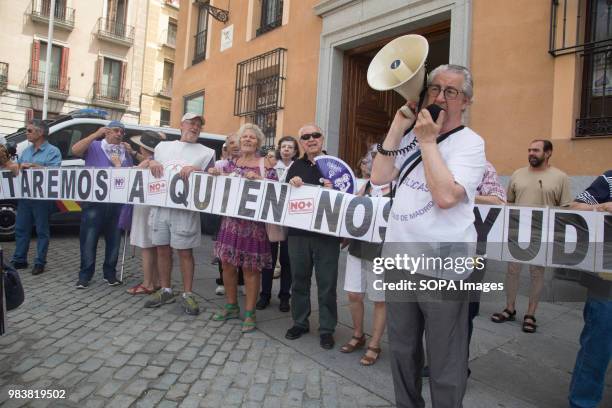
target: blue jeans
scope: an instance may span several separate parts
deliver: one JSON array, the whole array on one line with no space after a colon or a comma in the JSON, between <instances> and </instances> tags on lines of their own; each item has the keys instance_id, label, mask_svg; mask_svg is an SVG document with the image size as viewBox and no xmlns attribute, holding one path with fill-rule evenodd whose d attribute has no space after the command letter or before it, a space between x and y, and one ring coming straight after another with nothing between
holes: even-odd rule
<instances>
[{"instance_id":1,"label":"blue jeans","mask_svg":"<svg viewBox=\"0 0 612 408\"><path fill-rule=\"evenodd\" d=\"M122 204L106 203L84 203L82 211L80 229L80 245L81 263L79 275L79 280L89 282L93 276L95 269L97 245L99 237L103 234L105 241L105 256L103 266L103 274L105 279L114 279L116 275L116 265L118 260L119 250L121 239L121 231L117 225Z\"/></svg>"},{"instance_id":2,"label":"blue jeans","mask_svg":"<svg viewBox=\"0 0 612 408\"><path fill-rule=\"evenodd\" d=\"M18 201L16 218L15 233L16 246L12 261L20 263L27 263L27 256L29 248L33 223L35 227L37 236L37 252L35 260L35 265L45 266L46 262L46 258L49 244L50 231L49 227L50 201L28 200L24 199Z\"/></svg>"},{"instance_id":3,"label":"blue jeans","mask_svg":"<svg viewBox=\"0 0 612 408\"><path fill-rule=\"evenodd\" d=\"M570 387L569 400L571 408L595 408L602 399L605 377L612 353L612 300L601 300L588 296L584 309L584 318L585 324L580 337L580 349L577 356Z\"/></svg>"}]
</instances>

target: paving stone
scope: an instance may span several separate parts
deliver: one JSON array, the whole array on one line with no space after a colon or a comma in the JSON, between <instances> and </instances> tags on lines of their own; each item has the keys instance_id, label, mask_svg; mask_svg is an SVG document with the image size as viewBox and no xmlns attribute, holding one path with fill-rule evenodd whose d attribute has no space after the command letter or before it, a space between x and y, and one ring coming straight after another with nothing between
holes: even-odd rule
<instances>
[{"instance_id":1,"label":"paving stone","mask_svg":"<svg viewBox=\"0 0 612 408\"><path fill-rule=\"evenodd\" d=\"M170 373L168 373L161 376L157 382L153 384L152 388L163 390L167 390L171 387L170 386L174 384L178 378L178 375Z\"/></svg>"},{"instance_id":2,"label":"paving stone","mask_svg":"<svg viewBox=\"0 0 612 408\"><path fill-rule=\"evenodd\" d=\"M193 383L200 378L201 370L195 369L188 369L183 372L183 374L179 377L178 382L183 383Z\"/></svg>"},{"instance_id":3,"label":"paving stone","mask_svg":"<svg viewBox=\"0 0 612 408\"><path fill-rule=\"evenodd\" d=\"M139 370L140 372L141 367L135 366L125 366L117 371L114 376L115 379L126 381L133 377Z\"/></svg>"},{"instance_id":4,"label":"paving stone","mask_svg":"<svg viewBox=\"0 0 612 408\"><path fill-rule=\"evenodd\" d=\"M217 365L223 365L228 357L228 353L224 352L216 352L209 362L210 364Z\"/></svg>"},{"instance_id":5,"label":"paving stone","mask_svg":"<svg viewBox=\"0 0 612 408\"><path fill-rule=\"evenodd\" d=\"M123 383L124 382L114 381L116 380L113 380L109 381L100 388L96 393L96 394L106 398L110 398L122 387Z\"/></svg>"},{"instance_id":6,"label":"paving stone","mask_svg":"<svg viewBox=\"0 0 612 408\"><path fill-rule=\"evenodd\" d=\"M136 399L136 398L132 396L123 394L118 394L109 402L109 406L112 407L128 407L137 400Z\"/></svg>"},{"instance_id":7,"label":"paving stone","mask_svg":"<svg viewBox=\"0 0 612 408\"><path fill-rule=\"evenodd\" d=\"M263 402L264 407L269 408L280 408L281 406L281 400L279 397L275 396L266 396Z\"/></svg>"},{"instance_id":8,"label":"paving stone","mask_svg":"<svg viewBox=\"0 0 612 408\"><path fill-rule=\"evenodd\" d=\"M147 390L149 384L147 380L141 379L136 379L129 383L127 387L126 387L124 391L125 393L133 396L138 398L139 397Z\"/></svg>"},{"instance_id":9,"label":"paving stone","mask_svg":"<svg viewBox=\"0 0 612 408\"><path fill-rule=\"evenodd\" d=\"M105 364L107 366L114 367L116 368L124 366L128 362L131 357L130 355L126 354L114 354L111 358L106 361Z\"/></svg>"},{"instance_id":10,"label":"paving stone","mask_svg":"<svg viewBox=\"0 0 612 408\"><path fill-rule=\"evenodd\" d=\"M176 408L178 405L178 403L173 401L166 400L162 400L157 406L157 408Z\"/></svg>"},{"instance_id":11,"label":"paving stone","mask_svg":"<svg viewBox=\"0 0 612 408\"><path fill-rule=\"evenodd\" d=\"M253 384L249 389L247 394L247 398L248 400L257 401L263 401L265 397L266 390L266 386L261 384Z\"/></svg>"},{"instance_id":12,"label":"paving stone","mask_svg":"<svg viewBox=\"0 0 612 408\"><path fill-rule=\"evenodd\" d=\"M150 366L145 367L139 374L140 377L147 379L155 379L162 375L166 369L164 367L154 366L148 365Z\"/></svg>"},{"instance_id":13,"label":"paving stone","mask_svg":"<svg viewBox=\"0 0 612 408\"><path fill-rule=\"evenodd\" d=\"M190 366L191 368L200 369L204 369L207 365L209 361L209 357L197 357L197 358L191 361Z\"/></svg>"},{"instance_id":14,"label":"paving stone","mask_svg":"<svg viewBox=\"0 0 612 408\"><path fill-rule=\"evenodd\" d=\"M90 358L79 366L79 370L86 372L92 372L97 370L103 365L104 361L105 360L94 358Z\"/></svg>"},{"instance_id":15,"label":"paving stone","mask_svg":"<svg viewBox=\"0 0 612 408\"><path fill-rule=\"evenodd\" d=\"M197 355L199 350L197 348L193 347L186 347L178 354L176 358L179 360L187 361L191 361L195 359Z\"/></svg>"},{"instance_id":16,"label":"paving stone","mask_svg":"<svg viewBox=\"0 0 612 408\"><path fill-rule=\"evenodd\" d=\"M66 376L78 367L74 364L67 363L63 363L59 365L48 374L48 376L53 378L58 379L62 378Z\"/></svg>"},{"instance_id":17,"label":"paving stone","mask_svg":"<svg viewBox=\"0 0 612 408\"><path fill-rule=\"evenodd\" d=\"M202 407L211 408L221 407L223 404L224 394L221 392L212 392L208 394L207 394L201 402L200 406Z\"/></svg>"},{"instance_id":18,"label":"paving stone","mask_svg":"<svg viewBox=\"0 0 612 408\"><path fill-rule=\"evenodd\" d=\"M159 401L161 401L165 393L165 392L157 390L148 390L136 403L136 408L151 408L156 406Z\"/></svg>"},{"instance_id":19,"label":"paving stone","mask_svg":"<svg viewBox=\"0 0 612 408\"><path fill-rule=\"evenodd\" d=\"M202 356L212 357L216 352L218 348L216 345L207 344L202 350L201 350L199 354Z\"/></svg>"},{"instance_id":20,"label":"paving stone","mask_svg":"<svg viewBox=\"0 0 612 408\"><path fill-rule=\"evenodd\" d=\"M81 401L87 397L91 394L96 390L97 386L98 385L90 383L86 383L74 388L69 394L68 399L73 402L77 403Z\"/></svg>"},{"instance_id":21,"label":"paving stone","mask_svg":"<svg viewBox=\"0 0 612 408\"><path fill-rule=\"evenodd\" d=\"M176 383L171 386L166 394L165 398L175 401L182 400L188 393L190 386L189 384Z\"/></svg>"},{"instance_id":22,"label":"paving stone","mask_svg":"<svg viewBox=\"0 0 612 408\"><path fill-rule=\"evenodd\" d=\"M201 375L201 378L205 380L210 380L214 379L217 375L218 370L219 372L219 367L217 366L209 366L204 369L204 370Z\"/></svg>"},{"instance_id":23,"label":"paving stone","mask_svg":"<svg viewBox=\"0 0 612 408\"><path fill-rule=\"evenodd\" d=\"M168 369L168 372L181 375L186 368L187 368L188 364L187 362L181 361L174 361L170 366Z\"/></svg>"},{"instance_id":24,"label":"paving stone","mask_svg":"<svg viewBox=\"0 0 612 408\"><path fill-rule=\"evenodd\" d=\"M145 354L140 353L136 354L131 358L127 364L132 365L142 366L142 367L146 366L150 357Z\"/></svg>"},{"instance_id":25,"label":"paving stone","mask_svg":"<svg viewBox=\"0 0 612 408\"><path fill-rule=\"evenodd\" d=\"M196 408L200 406L200 402L202 401L202 397L195 395L190 395L183 399L182 401L179 405L180 408Z\"/></svg>"},{"instance_id":26,"label":"paving stone","mask_svg":"<svg viewBox=\"0 0 612 408\"><path fill-rule=\"evenodd\" d=\"M47 368L35 367L25 373L21 376L21 380L25 382L32 382L42 377L44 377L52 370Z\"/></svg>"}]
</instances>

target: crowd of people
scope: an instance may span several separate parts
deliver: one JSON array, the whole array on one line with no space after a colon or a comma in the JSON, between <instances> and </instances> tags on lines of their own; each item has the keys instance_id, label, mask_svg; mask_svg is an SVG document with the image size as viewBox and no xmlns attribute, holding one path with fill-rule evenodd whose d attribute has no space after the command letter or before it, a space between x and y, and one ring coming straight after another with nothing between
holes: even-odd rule
<instances>
[{"instance_id":1,"label":"crowd of people","mask_svg":"<svg viewBox=\"0 0 612 408\"><path fill-rule=\"evenodd\" d=\"M312 272L317 285L319 346L332 350L338 317L338 267L341 248L348 247L343 281L353 323L353 334L339 349L346 354L366 348L359 361L365 367L376 363L380 355L383 333L387 327L390 359L398 407L424 407L421 376L429 376L433 407L461 407L467 383L469 348L473 330L472 320L479 314L479 299L446 299L439 294L423 293L410 301L394 301L373 288L372 254L393 257L397 251L396 243L476 243L473 208L475 204L549 206L563 206L583 210L612 211L612 170L597 178L589 188L572 200L568 176L549 164L554 147L549 140L535 139L528 148L528 166L515 171L506 190L501 186L493 165L486 160L484 139L462 123L464 110L473 102L473 79L468 69L454 65L442 65L428 75L423 107L434 103L443 109L436 121L413 100L396 113L386 137L359 162L357 173L367 181L357 194L393 197L384 245L368 246L303 229L289 228L286 241L270 243L264 223L223 216L216 232L213 259L219 266L216 294L225 296L225 304L211 318L217 321L242 318L242 333L251 332L257 328L256 311L269 307L272 297L272 282L279 263L279 310L291 313L293 323L284 336L294 341L310 331ZM325 137L321 128L309 122L298 130L297 139L288 135L280 139L274 152L261 154L265 136L257 125L247 123L226 139L221 160L215 161L214 151L196 142L205 120L200 114L187 113L181 118L181 140L167 142L162 134L149 131L130 139L134 148L123 138L125 127L116 120L73 145L72 154L84 158L87 167L137 167L150 170L153 177L161 177L168 169L176 169L184 179L195 171L204 171L213 176L233 175L252 180L279 180L297 188L307 184L331 188L333 184L320 173L314 159L324 153ZM184 312L195 316L201 311L193 291L194 263L193 249L201 245L199 213L183 209L136 206L132 208L112 203L84 203L80 231L81 264L76 289L87 289L94 274L97 242L102 235L105 240L103 279L113 287L121 284L116 271L122 229L131 231L130 242L141 249L143 281L127 290L130 295L148 295L143 307L156 308L180 300ZM590 292L585 307L585 322L568 399L572 407L595 407L601 398L606 371L612 354L612 301ZM28 268L27 255L32 225L36 227L38 247L32 274L44 273L49 234L47 201L20 200L17 213L16 248L12 261L15 268ZM46 142L48 130L44 122L33 119L25 129L31 144L16 161L5 166L15 172L25 168L59 166L61 159L58 149ZM491 316L492 321L499 324L516 319L516 301L522 264L509 263L506 278L507 301L504 310ZM544 268L532 265L528 308L523 318L522 330L527 333L537 332L536 312L544 281ZM389 271L391 279L440 279L440 275L424 270L414 275L400 269ZM171 279L173 252L178 255L183 287L180 295L173 290ZM372 333L368 341L364 327L366 298L373 302ZM481 280L485 270L464 274L463 279ZM243 315L238 300L240 290L245 294ZM610 284L602 273L598 285ZM424 356L424 342L427 349L427 367Z\"/></svg>"}]
</instances>

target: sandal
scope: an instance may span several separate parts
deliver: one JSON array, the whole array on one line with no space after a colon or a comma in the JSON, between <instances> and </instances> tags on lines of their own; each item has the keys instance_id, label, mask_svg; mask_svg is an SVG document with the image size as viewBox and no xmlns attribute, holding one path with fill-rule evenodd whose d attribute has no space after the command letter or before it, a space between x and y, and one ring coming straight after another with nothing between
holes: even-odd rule
<instances>
[{"instance_id":1,"label":"sandal","mask_svg":"<svg viewBox=\"0 0 612 408\"><path fill-rule=\"evenodd\" d=\"M526 333L535 333L536 331L537 325L535 324L536 322L536 318L532 315L525 314L522 327L522 331ZM532 321L532 322L525 321L528 319Z\"/></svg>"},{"instance_id":2,"label":"sandal","mask_svg":"<svg viewBox=\"0 0 612 408\"><path fill-rule=\"evenodd\" d=\"M496 323L503 323L507 321L515 321L516 311L511 312L506 308L500 313L494 313L491 317L491 321L495 322Z\"/></svg>"},{"instance_id":3,"label":"sandal","mask_svg":"<svg viewBox=\"0 0 612 408\"><path fill-rule=\"evenodd\" d=\"M360 364L364 366L370 366L374 364L378 359L382 351L380 347L376 347L368 346L367 349L366 354L363 355L360 361ZM370 351L376 354L374 357L367 355L367 351Z\"/></svg>"},{"instance_id":4,"label":"sandal","mask_svg":"<svg viewBox=\"0 0 612 408\"><path fill-rule=\"evenodd\" d=\"M214 314L212 318L213 321L225 321L230 319L239 318L239 314L240 310L238 304L225 304L223 308Z\"/></svg>"},{"instance_id":5,"label":"sandal","mask_svg":"<svg viewBox=\"0 0 612 408\"><path fill-rule=\"evenodd\" d=\"M352 353L354 350L362 348L365 345L366 341L366 337L363 333L361 337L352 336L351 340L345 344L340 348L340 352L345 353ZM351 343L354 339L357 343Z\"/></svg>"},{"instance_id":6,"label":"sandal","mask_svg":"<svg viewBox=\"0 0 612 408\"><path fill-rule=\"evenodd\" d=\"M127 293L131 294L132 295L140 295L144 294L148 295L153 293L155 291L149 289L145 287L141 284L139 284L135 286L128 289L127 288Z\"/></svg>"},{"instance_id":7,"label":"sandal","mask_svg":"<svg viewBox=\"0 0 612 408\"><path fill-rule=\"evenodd\" d=\"M249 333L255 330L256 328L255 315L255 311L253 310L249 310L251 311L245 311L245 318L242 324L241 332L244 333Z\"/></svg>"}]
</instances>

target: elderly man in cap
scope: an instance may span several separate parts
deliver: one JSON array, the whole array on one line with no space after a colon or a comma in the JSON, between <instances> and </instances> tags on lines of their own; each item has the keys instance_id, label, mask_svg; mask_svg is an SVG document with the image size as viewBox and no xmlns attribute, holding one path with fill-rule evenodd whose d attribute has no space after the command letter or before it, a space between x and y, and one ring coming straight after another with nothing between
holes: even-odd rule
<instances>
[{"instance_id":1,"label":"elderly man in cap","mask_svg":"<svg viewBox=\"0 0 612 408\"><path fill-rule=\"evenodd\" d=\"M16 248L11 262L16 269L28 268L27 255L31 236L32 224L35 225L37 237L37 252L32 274L37 275L43 273L49 244L49 222L50 202L45 200L36 200L23 199L18 200L15 231ZM9 161L3 166L16 174L22 169L45 167L56 167L61 165L61 154L58 148L50 144L46 140L48 133L48 128L43 120L35 119L28 122L26 129L26 137L30 144L23 152L16 162Z\"/></svg>"},{"instance_id":2,"label":"elderly man in cap","mask_svg":"<svg viewBox=\"0 0 612 408\"><path fill-rule=\"evenodd\" d=\"M116 286L122 284L116 277L116 267L121 239L121 232L117 225L122 204L112 203L83 203L80 228L80 242L81 262L79 276L76 286L78 290L87 288L95 270L96 252L99 237L103 234L105 241L105 257L103 265L104 280L111 286ZM125 127L120 121L111 121L106 127L102 127L92 134L74 144L71 150L75 156L84 158L85 166L101 168L112 167L129 167L133 165L132 156L133 152L127 143L121 143L125 132Z\"/></svg>"},{"instance_id":3,"label":"elderly man in cap","mask_svg":"<svg viewBox=\"0 0 612 408\"><path fill-rule=\"evenodd\" d=\"M199 314L199 306L192 292L194 269L193 249L201 244L200 216L198 212L182 209L154 207L149 218L152 230L151 238L153 245L157 246L158 269L162 288L151 295L145 304L147 308L159 307L164 304L176 301L171 284L172 256L172 249L177 249L182 274L184 291L181 298L184 311L188 314L195 315ZM201 129L204 124L204 119L200 114L186 113L181 119L181 138L177 141L166 141L158 144L154 152L154 159L147 162L153 176L161 178L166 170L178 170L183 179L187 180L194 171L203 171L214 164L215 152L211 149L198 143L198 139Z\"/></svg>"}]
</instances>

